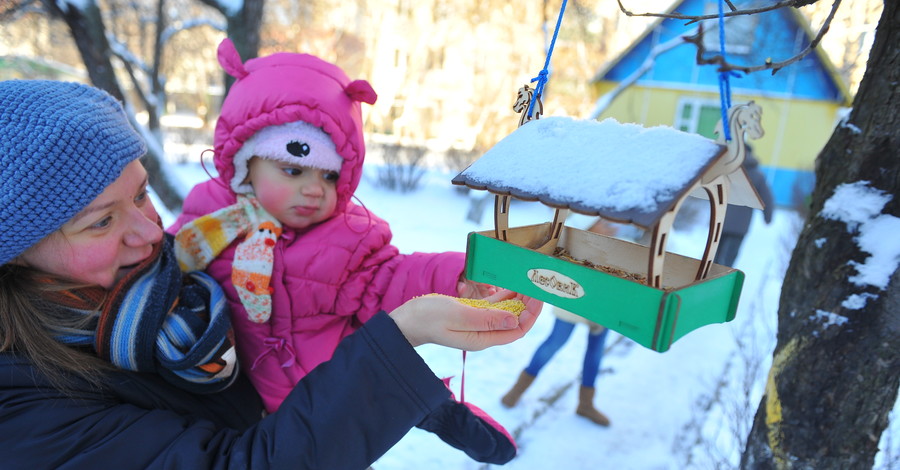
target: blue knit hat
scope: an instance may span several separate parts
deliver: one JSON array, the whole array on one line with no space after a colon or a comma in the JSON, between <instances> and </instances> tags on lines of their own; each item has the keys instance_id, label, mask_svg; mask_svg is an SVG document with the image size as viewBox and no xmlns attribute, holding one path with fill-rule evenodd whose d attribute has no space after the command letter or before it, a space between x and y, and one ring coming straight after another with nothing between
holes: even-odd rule
<instances>
[{"instance_id":1,"label":"blue knit hat","mask_svg":"<svg viewBox=\"0 0 900 470\"><path fill-rule=\"evenodd\" d=\"M89 204L118 178L126 165L146 153L146 145L129 123L120 103L104 91L83 84L40 80L0 81L0 265L5 264L59 228Z\"/></svg>"}]
</instances>

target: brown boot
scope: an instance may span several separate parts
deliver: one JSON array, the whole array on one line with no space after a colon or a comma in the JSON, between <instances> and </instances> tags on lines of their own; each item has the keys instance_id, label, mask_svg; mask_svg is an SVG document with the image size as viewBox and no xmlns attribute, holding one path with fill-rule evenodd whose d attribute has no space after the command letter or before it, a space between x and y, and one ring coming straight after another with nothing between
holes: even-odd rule
<instances>
[{"instance_id":1,"label":"brown boot","mask_svg":"<svg viewBox=\"0 0 900 470\"><path fill-rule=\"evenodd\" d=\"M511 390L501 398L501 402L505 407L510 408L515 406L524 392L534 381L535 377L523 370Z\"/></svg>"},{"instance_id":2,"label":"brown boot","mask_svg":"<svg viewBox=\"0 0 900 470\"><path fill-rule=\"evenodd\" d=\"M576 414L588 418L596 424L602 426L610 426L610 420L593 406L593 401L595 390L593 387L589 387L581 386L579 392L579 402L576 410Z\"/></svg>"}]
</instances>

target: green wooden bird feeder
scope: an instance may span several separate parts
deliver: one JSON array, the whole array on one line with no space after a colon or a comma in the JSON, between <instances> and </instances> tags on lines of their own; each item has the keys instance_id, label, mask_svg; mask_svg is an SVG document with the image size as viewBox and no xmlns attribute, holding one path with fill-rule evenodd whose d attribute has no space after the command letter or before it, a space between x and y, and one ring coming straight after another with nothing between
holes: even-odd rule
<instances>
[{"instance_id":1,"label":"green wooden bird feeder","mask_svg":"<svg viewBox=\"0 0 900 470\"><path fill-rule=\"evenodd\" d=\"M600 122L558 117L528 120L453 179L453 183L495 194L494 229L468 234L466 272L468 279L503 287L573 312L617 332L652 350L664 352L681 337L702 326L731 321L735 315L744 278L742 271L713 263L728 203L760 209L764 206L741 166L745 153L744 135L757 139L764 134L760 125L761 108L752 102L731 107L728 121L733 141L714 140L662 126L649 128L608 119ZM666 252L665 246L678 210L689 195L710 200L709 236L701 260ZM638 227L651 233L648 247L565 225L568 210ZM510 199L540 202L556 210L552 222L509 228Z\"/></svg>"}]
</instances>

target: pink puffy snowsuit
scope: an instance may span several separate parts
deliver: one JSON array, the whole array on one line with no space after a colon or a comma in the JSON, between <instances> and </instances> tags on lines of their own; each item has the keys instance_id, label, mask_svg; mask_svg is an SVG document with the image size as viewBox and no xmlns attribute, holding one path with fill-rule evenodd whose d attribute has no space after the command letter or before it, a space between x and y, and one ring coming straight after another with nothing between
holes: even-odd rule
<instances>
[{"instance_id":1,"label":"pink puffy snowsuit","mask_svg":"<svg viewBox=\"0 0 900 470\"><path fill-rule=\"evenodd\" d=\"M343 160L337 187L338 202L334 217L299 232L286 227L274 248L272 316L266 323L251 322L231 282L232 263L237 242L231 244L206 270L224 286L231 308L238 353L244 370L258 390L268 410L273 412L302 377L331 357L339 342L380 310L390 311L413 297L433 292L457 296L457 283L464 266L464 253L402 254L390 243L392 235L387 223L350 200L360 181L365 153L360 102L375 103L375 93L366 81L351 81L338 67L307 54L280 53L249 60L244 65L228 39L219 46L219 60L226 71L237 79L224 102L214 138L217 179L197 185L186 198L181 216L167 231L174 233L188 221L235 203L237 198L229 183L235 173L233 157L245 141L262 128L300 120L320 127L329 134Z\"/></svg>"}]
</instances>

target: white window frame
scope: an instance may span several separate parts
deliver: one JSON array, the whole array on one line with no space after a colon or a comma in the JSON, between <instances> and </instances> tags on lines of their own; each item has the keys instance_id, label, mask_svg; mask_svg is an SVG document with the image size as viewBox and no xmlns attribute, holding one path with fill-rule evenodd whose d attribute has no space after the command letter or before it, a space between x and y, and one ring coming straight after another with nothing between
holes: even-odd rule
<instances>
[{"instance_id":1,"label":"white window frame","mask_svg":"<svg viewBox=\"0 0 900 470\"><path fill-rule=\"evenodd\" d=\"M689 97L680 97L676 107L673 128L691 133L698 134L699 121L700 117L700 109L704 107L711 107L721 109L721 104L717 101L705 98ZM690 106L690 113L686 118L684 115L684 109Z\"/></svg>"}]
</instances>

